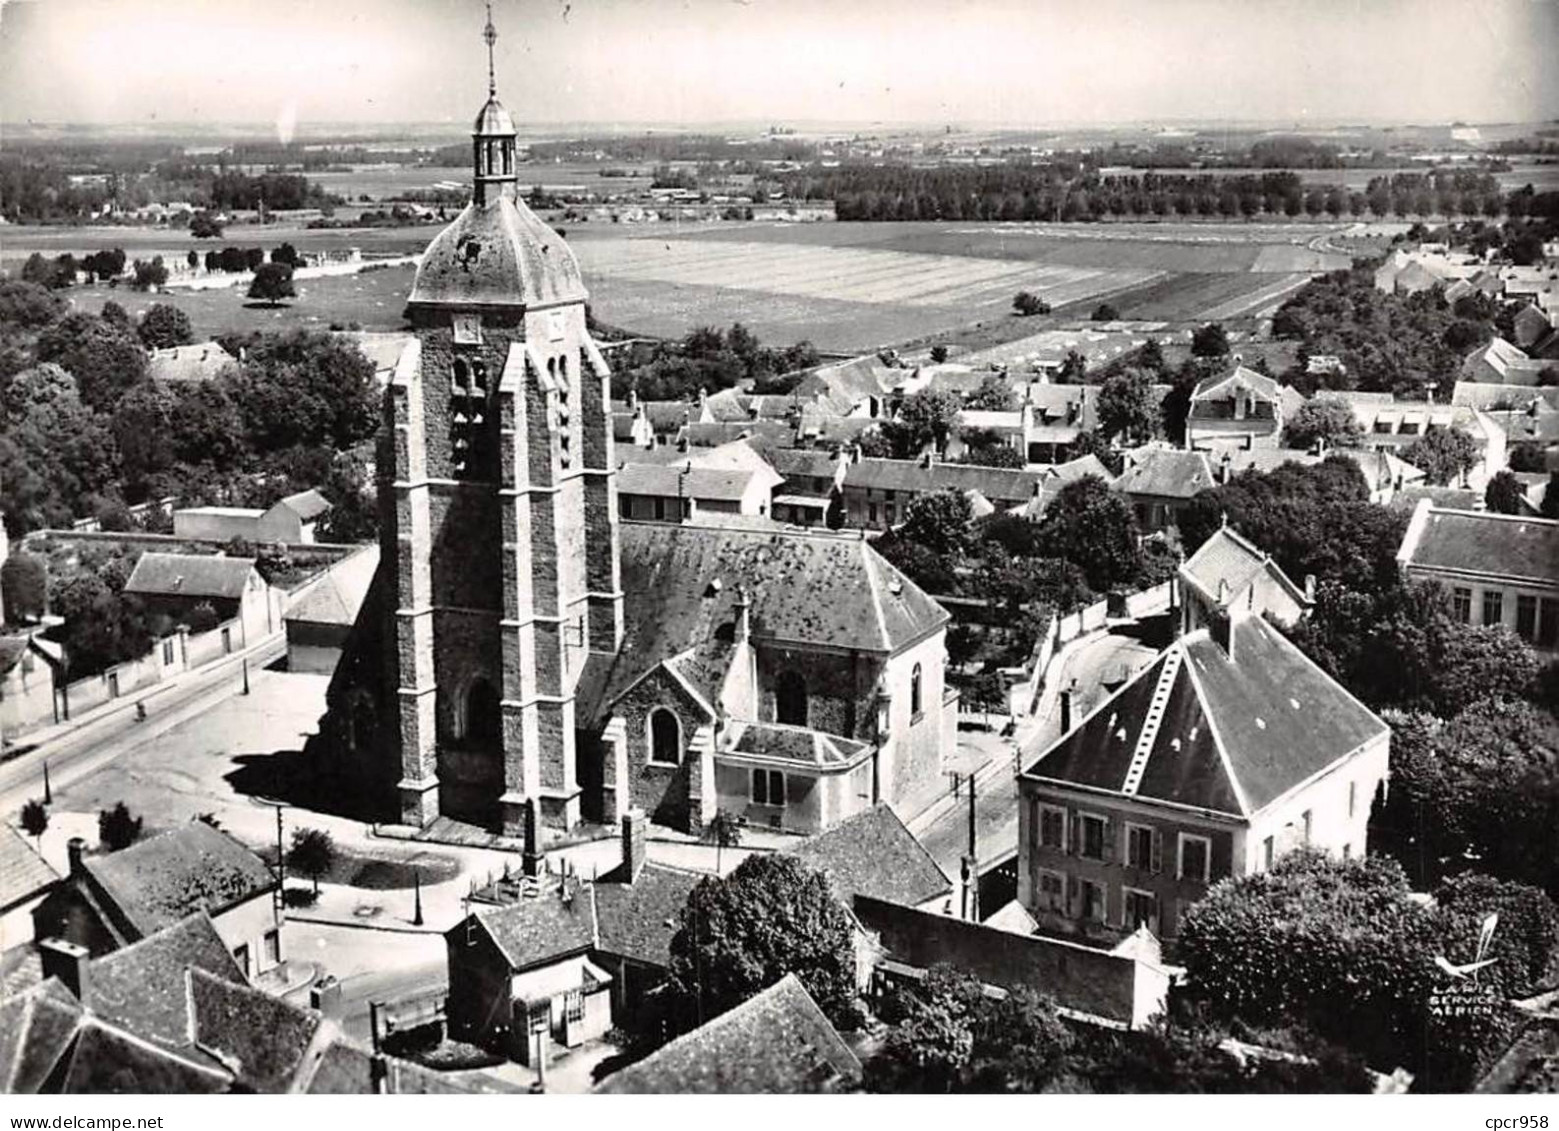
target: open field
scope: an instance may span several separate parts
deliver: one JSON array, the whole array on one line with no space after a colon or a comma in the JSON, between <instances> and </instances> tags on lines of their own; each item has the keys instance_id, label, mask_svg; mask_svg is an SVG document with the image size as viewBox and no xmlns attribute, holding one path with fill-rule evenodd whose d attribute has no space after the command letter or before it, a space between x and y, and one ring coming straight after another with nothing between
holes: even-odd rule
<instances>
[{"instance_id":1,"label":"open field","mask_svg":"<svg viewBox=\"0 0 1559 1131\"><path fill-rule=\"evenodd\" d=\"M746 322L765 341L782 344L805 338L830 351L860 351L1007 323L1016 291L1038 292L1064 317L1083 317L1106 298L1128 318L1187 321L1254 316L1271 308L1311 273L1347 266L1347 256L1313 249L1343 226L1300 224L1128 224L1082 225L930 223L802 224L714 222L699 224L568 224L568 237L579 258L598 318L610 324L646 334L679 336L695 325ZM161 300L186 309L200 335L227 330L356 322L369 329L396 329L413 276L409 269L389 269L353 277L302 281L300 298L282 309L246 306L240 290L141 296L122 288L79 288L71 296L89 309L112 297L134 311ZM121 245L132 256L175 256L214 245L166 229L100 228L5 228L0 243L9 265L36 249L49 254ZM437 233L437 225L392 229L313 230L280 224L231 227L222 243L272 247L287 240L303 251L360 247L369 255L418 252Z\"/></svg>"}]
</instances>

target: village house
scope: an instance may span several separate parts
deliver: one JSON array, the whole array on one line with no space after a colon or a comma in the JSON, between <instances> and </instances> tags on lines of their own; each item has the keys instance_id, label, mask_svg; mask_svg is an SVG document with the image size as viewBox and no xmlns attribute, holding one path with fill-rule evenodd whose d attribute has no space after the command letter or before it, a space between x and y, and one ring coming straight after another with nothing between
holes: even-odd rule
<instances>
[{"instance_id":1,"label":"village house","mask_svg":"<svg viewBox=\"0 0 1559 1131\"><path fill-rule=\"evenodd\" d=\"M1186 426L1186 446L1193 450L1217 450L1223 448L1275 448L1281 445L1284 425L1305 402L1305 397L1296 390L1258 372L1237 364L1231 373L1204 379L1193 389Z\"/></svg>"},{"instance_id":2,"label":"village house","mask_svg":"<svg viewBox=\"0 0 1559 1131\"><path fill-rule=\"evenodd\" d=\"M277 878L259 858L226 834L198 819L115 852L88 857L80 837L69 841L69 871L63 882L32 912L36 941L63 940L97 957L153 935L198 911L209 915L228 952L247 979L267 974L284 963L276 902Z\"/></svg>"},{"instance_id":3,"label":"village house","mask_svg":"<svg viewBox=\"0 0 1559 1131\"><path fill-rule=\"evenodd\" d=\"M1157 444L1149 444L1124 452L1122 473L1113 481L1113 488L1129 498L1142 532L1151 533L1178 526L1182 515L1197 494L1216 485L1215 473L1208 454L1198 451L1184 451Z\"/></svg>"},{"instance_id":4,"label":"village house","mask_svg":"<svg viewBox=\"0 0 1559 1131\"><path fill-rule=\"evenodd\" d=\"M845 525L879 531L892 529L903 521L910 503L917 497L950 489L964 493L975 492L995 509L1004 511L1025 505L1041 488L1043 474L1034 470L1002 469L973 465L944 463L929 455L919 460L900 460L863 457L856 454L845 470L842 486Z\"/></svg>"},{"instance_id":5,"label":"village house","mask_svg":"<svg viewBox=\"0 0 1559 1131\"><path fill-rule=\"evenodd\" d=\"M455 1078L372 1050L345 1036L340 1025L315 1010L293 1005L249 985L208 915L197 911L149 936L97 959L72 944L55 940L44 948L44 980L0 1003L0 1030L8 1056L0 1059L0 1092L11 1094L193 1094L218 1093L403 1094L517 1090L487 1073L464 1072Z\"/></svg>"},{"instance_id":6,"label":"village house","mask_svg":"<svg viewBox=\"0 0 1559 1131\"><path fill-rule=\"evenodd\" d=\"M1469 353L1462 362L1459 381L1492 384L1526 386L1538 385L1542 371L1554 363L1543 358L1530 356L1521 348L1499 337L1494 337L1488 342ZM1528 330L1532 329L1528 318Z\"/></svg>"},{"instance_id":7,"label":"village house","mask_svg":"<svg viewBox=\"0 0 1559 1131\"><path fill-rule=\"evenodd\" d=\"M1160 938L1174 939L1185 909L1221 878L1262 872L1289 849L1305 844L1342 857L1365 854L1370 805L1388 776L1389 727L1336 683L1251 607L1261 588L1247 586L1247 602L1233 604L1206 627L1180 637L1107 700L1029 762L1020 777L1019 899L1045 930L1090 939L1119 940L1144 925Z\"/></svg>"},{"instance_id":8,"label":"village house","mask_svg":"<svg viewBox=\"0 0 1559 1131\"><path fill-rule=\"evenodd\" d=\"M539 1053L549 1056L551 1047L571 1048L603 1036L615 1024L623 1024L665 978L670 968L670 945L682 909L701 875L646 862L649 825L643 812L624 813L621 824L622 863L592 883L573 876L505 877L472 894L473 911L445 933L450 979L448 1022L452 1034L532 1065ZM547 1043L538 1047L538 1037L545 1031Z\"/></svg>"},{"instance_id":9,"label":"village house","mask_svg":"<svg viewBox=\"0 0 1559 1131\"><path fill-rule=\"evenodd\" d=\"M1417 440L1428 433L1444 429L1461 431L1473 440L1477 460L1465 476L1465 486L1481 490L1492 476L1508 464L1505 432L1484 413L1471 405L1444 404L1433 401L1403 401L1388 393L1346 391L1327 394L1348 403L1362 431L1357 447L1400 455Z\"/></svg>"},{"instance_id":10,"label":"village house","mask_svg":"<svg viewBox=\"0 0 1559 1131\"><path fill-rule=\"evenodd\" d=\"M831 515L837 524L842 523L841 488L849 462L847 457L824 450L764 446L762 455L782 478L781 484L775 488L771 515L778 521L801 526L829 526Z\"/></svg>"},{"instance_id":11,"label":"village house","mask_svg":"<svg viewBox=\"0 0 1559 1131\"><path fill-rule=\"evenodd\" d=\"M1407 578L1439 582L1447 591L1453 617L1466 624L1505 626L1549 659L1559 655L1559 520L1490 512L1444 509L1426 498L1417 503L1396 558Z\"/></svg>"},{"instance_id":12,"label":"village house","mask_svg":"<svg viewBox=\"0 0 1559 1131\"><path fill-rule=\"evenodd\" d=\"M803 1094L853 1092L861 1076L861 1065L795 974L788 974L774 985L633 1064L607 1077L594 1091L606 1094Z\"/></svg>"},{"instance_id":13,"label":"village house","mask_svg":"<svg viewBox=\"0 0 1559 1131\"><path fill-rule=\"evenodd\" d=\"M0 953L33 940L31 909L59 880L59 876L22 833L4 824L0 829Z\"/></svg>"},{"instance_id":14,"label":"village house","mask_svg":"<svg viewBox=\"0 0 1559 1131\"><path fill-rule=\"evenodd\" d=\"M663 522L693 521L703 514L743 515L759 517L768 515L773 487L779 483L779 477L770 470L768 474L750 469L723 469L698 466L690 462L662 465L626 463L618 472L618 508L623 519Z\"/></svg>"},{"instance_id":15,"label":"village house","mask_svg":"<svg viewBox=\"0 0 1559 1131\"><path fill-rule=\"evenodd\" d=\"M1262 615L1287 629L1303 617L1314 603L1315 578L1307 575L1303 589L1295 585L1269 555L1225 524L1180 565L1176 577L1174 602L1181 609L1181 634L1189 633L1227 619L1235 609L1241 609L1248 615Z\"/></svg>"},{"instance_id":16,"label":"village house","mask_svg":"<svg viewBox=\"0 0 1559 1131\"><path fill-rule=\"evenodd\" d=\"M31 726L54 719L58 689L65 685L63 659L50 649L59 647L41 639L34 632L23 632L0 636L0 741L8 742Z\"/></svg>"},{"instance_id":17,"label":"village house","mask_svg":"<svg viewBox=\"0 0 1559 1131\"><path fill-rule=\"evenodd\" d=\"M1468 255L1452 255L1445 248L1426 245L1417 249L1393 251L1374 273L1375 289L1388 294L1413 294L1439 287L1446 287L1462 280L1470 280L1482 270L1481 262Z\"/></svg>"},{"instance_id":18,"label":"village house","mask_svg":"<svg viewBox=\"0 0 1559 1131\"><path fill-rule=\"evenodd\" d=\"M124 588L124 592L141 598L150 611L163 613L178 623L187 623L194 610L203 605L211 608L222 628L224 652L243 647L281 628L279 602L256 569L254 558L148 552L141 555Z\"/></svg>"}]
</instances>

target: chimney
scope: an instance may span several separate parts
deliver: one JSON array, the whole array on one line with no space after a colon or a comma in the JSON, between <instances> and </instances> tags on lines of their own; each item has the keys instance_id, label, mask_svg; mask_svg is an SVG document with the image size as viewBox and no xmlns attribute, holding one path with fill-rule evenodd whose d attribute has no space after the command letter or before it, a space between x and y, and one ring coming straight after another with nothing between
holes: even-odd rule
<instances>
[{"instance_id":1,"label":"chimney","mask_svg":"<svg viewBox=\"0 0 1559 1131\"><path fill-rule=\"evenodd\" d=\"M1234 643L1234 617L1230 611L1214 610L1209 617L1209 634L1212 640L1222 648L1231 663L1235 662Z\"/></svg>"},{"instance_id":2,"label":"chimney","mask_svg":"<svg viewBox=\"0 0 1559 1131\"><path fill-rule=\"evenodd\" d=\"M632 883L636 880L645 862L647 850L648 822L643 809L635 808L624 814L621 825L622 833L622 864L627 882Z\"/></svg>"},{"instance_id":3,"label":"chimney","mask_svg":"<svg viewBox=\"0 0 1559 1131\"><path fill-rule=\"evenodd\" d=\"M62 938L48 938L39 942L38 947L44 978L57 977L79 1000L82 996L90 955L88 949Z\"/></svg>"},{"instance_id":4,"label":"chimney","mask_svg":"<svg viewBox=\"0 0 1559 1131\"><path fill-rule=\"evenodd\" d=\"M85 840L80 837L72 837L67 841L68 875L73 878L84 876L83 854L85 847Z\"/></svg>"},{"instance_id":5,"label":"chimney","mask_svg":"<svg viewBox=\"0 0 1559 1131\"><path fill-rule=\"evenodd\" d=\"M1060 714L1060 728L1063 735L1069 733L1072 727L1072 708L1073 690L1069 687L1061 690L1059 694Z\"/></svg>"},{"instance_id":6,"label":"chimney","mask_svg":"<svg viewBox=\"0 0 1559 1131\"><path fill-rule=\"evenodd\" d=\"M636 413L638 408L638 400L636 386L629 388L627 399L627 407L630 412Z\"/></svg>"},{"instance_id":7,"label":"chimney","mask_svg":"<svg viewBox=\"0 0 1559 1131\"><path fill-rule=\"evenodd\" d=\"M1304 589L1305 597L1307 602L1313 604L1316 598L1316 588L1317 580L1315 574L1307 574L1304 579Z\"/></svg>"},{"instance_id":8,"label":"chimney","mask_svg":"<svg viewBox=\"0 0 1559 1131\"><path fill-rule=\"evenodd\" d=\"M738 586L734 608L735 616L734 641L738 643L743 643L747 641L750 635L750 600L745 586Z\"/></svg>"}]
</instances>

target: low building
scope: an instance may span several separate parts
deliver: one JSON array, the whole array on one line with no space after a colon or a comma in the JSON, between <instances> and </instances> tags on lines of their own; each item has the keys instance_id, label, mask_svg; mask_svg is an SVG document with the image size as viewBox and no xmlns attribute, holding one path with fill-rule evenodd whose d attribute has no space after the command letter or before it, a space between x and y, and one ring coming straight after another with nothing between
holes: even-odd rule
<instances>
[{"instance_id":1,"label":"low building","mask_svg":"<svg viewBox=\"0 0 1559 1131\"><path fill-rule=\"evenodd\" d=\"M1443 404L1432 401L1399 401L1393 394L1349 391L1327 394L1348 403L1362 431L1357 446L1366 450L1380 451L1405 456L1405 450L1426 434L1447 429L1461 431L1473 440L1477 460L1465 476L1465 486L1481 490L1492 476L1507 465L1508 457L1505 432L1485 413L1470 405Z\"/></svg>"},{"instance_id":2,"label":"low building","mask_svg":"<svg viewBox=\"0 0 1559 1131\"><path fill-rule=\"evenodd\" d=\"M1490 512L1445 509L1424 498L1416 506L1397 556L1399 566L1410 579L1436 581L1448 590L1453 616L1462 623L1506 626L1549 659L1559 656L1559 520Z\"/></svg>"},{"instance_id":3,"label":"low building","mask_svg":"<svg viewBox=\"0 0 1559 1131\"><path fill-rule=\"evenodd\" d=\"M371 544L332 566L307 589L293 599L284 616L288 671L333 674L355 622L368 595L379 563L380 547Z\"/></svg>"},{"instance_id":4,"label":"low building","mask_svg":"<svg viewBox=\"0 0 1559 1131\"><path fill-rule=\"evenodd\" d=\"M254 558L147 552L141 556L126 583L124 592L141 598L149 610L165 614L178 622L187 622L194 610L203 604L212 608L219 622L237 621L236 641L230 628L224 627L226 650L248 645L281 628L278 612L269 587L256 569Z\"/></svg>"},{"instance_id":5,"label":"low building","mask_svg":"<svg viewBox=\"0 0 1559 1131\"><path fill-rule=\"evenodd\" d=\"M26 729L54 719L58 692L66 683L62 661L29 632L0 636L0 741L8 742Z\"/></svg>"},{"instance_id":6,"label":"low building","mask_svg":"<svg viewBox=\"0 0 1559 1131\"><path fill-rule=\"evenodd\" d=\"M1189 633L1229 617L1235 609L1242 609L1248 615L1262 615L1287 628L1307 613L1314 602L1315 578L1308 575L1304 588L1297 587L1269 555L1226 525L1217 531L1180 565L1175 579L1176 601L1181 609L1181 633Z\"/></svg>"},{"instance_id":7,"label":"low building","mask_svg":"<svg viewBox=\"0 0 1559 1131\"><path fill-rule=\"evenodd\" d=\"M238 360L216 341L198 343L151 350L148 355L147 376L154 381L172 385L184 385L208 382L219 376L229 368L237 365Z\"/></svg>"},{"instance_id":8,"label":"low building","mask_svg":"<svg viewBox=\"0 0 1559 1131\"><path fill-rule=\"evenodd\" d=\"M840 902L848 908L859 895L930 911L947 912L954 889L952 881L888 805L878 804L789 850L793 856L825 875Z\"/></svg>"},{"instance_id":9,"label":"low building","mask_svg":"<svg viewBox=\"0 0 1559 1131\"><path fill-rule=\"evenodd\" d=\"M239 539L255 543L311 544L315 542L318 521L332 509L331 504L315 489L289 495L269 508L252 508L217 506L204 506L178 509L173 512L175 536L182 538L221 542Z\"/></svg>"},{"instance_id":10,"label":"low building","mask_svg":"<svg viewBox=\"0 0 1559 1131\"><path fill-rule=\"evenodd\" d=\"M1344 690L1262 617L1237 606L1208 627L1182 636L1088 716L1029 761L1020 778L1018 898L1047 932L1118 942L1143 925L1159 937L1173 939L1185 910L1220 879L1265 871L1287 850L1306 844L1343 857L1365 854L1370 804L1388 777L1389 727Z\"/></svg>"},{"instance_id":11,"label":"low building","mask_svg":"<svg viewBox=\"0 0 1559 1131\"><path fill-rule=\"evenodd\" d=\"M828 1093L853 1091L860 1080L861 1065L795 974L788 974L774 985L637 1062L607 1077L595 1091L612 1094L666 1093L710 1095Z\"/></svg>"},{"instance_id":12,"label":"low building","mask_svg":"<svg viewBox=\"0 0 1559 1131\"><path fill-rule=\"evenodd\" d=\"M692 520L703 514L742 515L760 517L768 515L773 488L780 483L779 475L749 469L704 467L690 462L670 465L626 463L617 474L617 491L619 513L622 518L663 522L680 522Z\"/></svg>"},{"instance_id":13,"label":"low building","mask_svg":"<svg viewBox=\"0 0 1559 1131\"><path fill-rule=\"evenodd\" d=\"M765 447L762 455L783 479L773 492L772 515L777 521L803 526L819 526L842 522L841 487L849 460L826 450Z\"/></svg>"},{"instance_id":14,"label":"low building","mask_svg":"<svg viewBox=\"0 0 1559 1131\"><path fill-rule=\"evenodd\" d=\"M929 456L921 460L883 459L855 456L845 470L842 486L845 525L884 532L903 522L909 505L917 497L950 489L964 493L975 491L1000 511L1024 506L1040 489L1044 478L1039 471L991 468L976 465L943 463Z\"/></svg>"},{"instance_id":15,"label":"low building","mask_svg":"<svg viewBox=\"0 0 1559 1131\"><path fill-rule=\"evenodd\" d=\"M0 952L32 941L33 935L30 913L33 905L47 894L59 880L59 876L22 834L7 825L0 825Z\"/></svg>"},{"instance_id":16,"label":"low building","mask_svg":"<svg viewBox=\"0 0 1559 1131\"><path fill-rule=\"evenodd\" d=\"M198 911L208 915L239 969L249 978L265 974L284 962L276 902L277 878L259 858L223 832L197 820L112 853L88 858L79 837L69 841L69 875L32 913L36 940L62 939L97 957L149 937Z\"/></svg>"}]
</instances>

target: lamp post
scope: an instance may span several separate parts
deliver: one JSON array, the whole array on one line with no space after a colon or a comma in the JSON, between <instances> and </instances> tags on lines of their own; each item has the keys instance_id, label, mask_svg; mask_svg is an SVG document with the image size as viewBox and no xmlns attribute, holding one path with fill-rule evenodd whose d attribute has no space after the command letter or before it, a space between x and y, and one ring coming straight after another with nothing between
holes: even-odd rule
<instances>
[{"instance_id":1,"label":"lamp post","mask_svg":"<svg viewBox=\"0 0 1559 1131\"><path fill-rule=\"evenodd\" d=\"M414 914L412 922L414 926L421 926L424 922L420 886L420 869L414 868Z\"/></svg>"}]
</instances>

